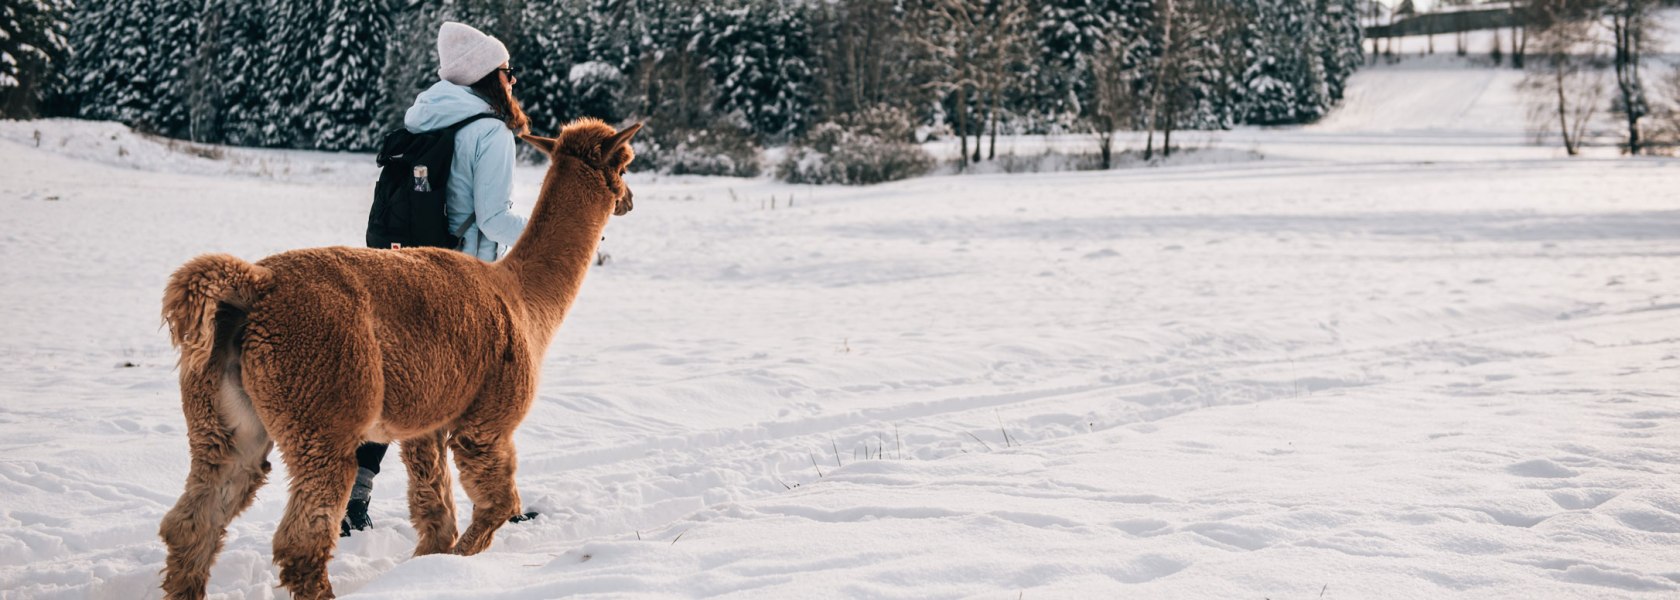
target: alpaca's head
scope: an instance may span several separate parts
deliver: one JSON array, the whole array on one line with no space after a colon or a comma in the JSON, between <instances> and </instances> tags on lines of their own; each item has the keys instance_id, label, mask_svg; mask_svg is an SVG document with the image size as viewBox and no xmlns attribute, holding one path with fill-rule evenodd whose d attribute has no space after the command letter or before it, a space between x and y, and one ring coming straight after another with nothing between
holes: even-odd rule
<instances>
[{"instance_id":1,"label":"alpaca's head","mask_svg":"<svg viewBox=\"0 0 1680 600\"><path fill-rule=\"evenodd\" d=\"M575 120L564 127L556 138L548 138L527 134L520 137L549 156L552 164L557 156L568 156L601 173L608 190L616 200L614 215L624 215L633 208L632 193L623 181L622 177L635 154L629 143L642 126L640 122L618 131L598 119L585 117Z\"/></svg>"}]
</instances>

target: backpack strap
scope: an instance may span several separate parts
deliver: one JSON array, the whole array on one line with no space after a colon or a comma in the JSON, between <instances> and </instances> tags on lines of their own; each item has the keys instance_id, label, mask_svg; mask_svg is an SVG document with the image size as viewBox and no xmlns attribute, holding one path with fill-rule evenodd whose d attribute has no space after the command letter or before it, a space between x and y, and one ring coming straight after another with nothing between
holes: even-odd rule
<instances>
[{"instance_id":1,"label":"backpack strap","mask_svg":"<svg viewBox=\"0 0 1680 600\"><path fill-rule=\"evenodd\" d=\"M499 115L492 113L480 113L461 120L444 128L434 131L447 132L454 132L475 121L486 118L499 118Z\"/></svg>"}]
</instances>

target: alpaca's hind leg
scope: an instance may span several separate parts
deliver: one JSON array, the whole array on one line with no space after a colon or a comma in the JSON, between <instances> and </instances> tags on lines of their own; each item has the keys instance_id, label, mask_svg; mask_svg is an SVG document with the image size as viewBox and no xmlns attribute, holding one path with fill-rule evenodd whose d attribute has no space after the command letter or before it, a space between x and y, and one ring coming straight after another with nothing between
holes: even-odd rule
<instances>
[{"instance_id":1,"label":"alpaca's hind leg","mask_svg":"<svg viewBox=\"0 0 1680 600\"><path fill-rule=\"evenodd\" d=\"M328 296L317 300L318 306L300 305L289 308L302 314L282 311L251 320L252 340L246 341L246 387L284 459L290 475L290 496L273 540L273 560L280 570L280 582L298 600L334 598L327 569L357 473L356 452L368 427L378 419L384 394L380 368L379 343L361 314L341 309L344 299Z\"/></svg>"},{"instance_id":2,"label":"alpaca's hind leg","mask_svg":"<svg viewBox=\"0 0 1680 600\"><path fill-rule=\"evenodd\" d=\"M336 440L308 437L300 440L277 436L291 477L290 497L273 541L273 560L280 568L281 585L289 589L295 599L334 598L326 568L337 540L340 521L356 476L355 448L360 441L352 437Z\"/></svg>"},{"instance_id":3,"label":"alpaca's hind leg","mask_svg":"<svg viewBox=\"0 0 1680 600\"><path fill-rule=\"evenodd\" d=\"M488 547L496 530L519 512L521 504L513 479L516 463L510 431L502 431L463 427L451 436L449 444L461 474L462 484L474 504L472 519L468 529L457 541L453 549L454 554L472 555L482 551Z\"/></svg>"},{"instance_id":4,"label":"alpaca's hind leg","mask_svg":"<svg viewBox=\"0 0 1680 600\"><path fill-rule=\"evenodd\" d=\"M173 599L204 598L210 570L222 546L230 521L250 505L270 469L267 457L273 444L257 422L247 422L229 429L214 412L217 385L207 382L183 383L187 397L191 468L183 494L161 522L159 533L168 549L162 587L167 597Z\"/></svg>"},{"instance_id":5,"label":"alpaca's hind leg","mask_svg":"<svg viewBox=\"0 0 1680 600\"><path fill-rule=\"evenodd\" d=\"M441 430L433 433L401 442L402 457L410 478L408 492L410 516L419 538L415 552L416 556L446 552L452 549L458 534L449 471L445 456L444 441L446 433Z\"/></svg>"}]
</instances>

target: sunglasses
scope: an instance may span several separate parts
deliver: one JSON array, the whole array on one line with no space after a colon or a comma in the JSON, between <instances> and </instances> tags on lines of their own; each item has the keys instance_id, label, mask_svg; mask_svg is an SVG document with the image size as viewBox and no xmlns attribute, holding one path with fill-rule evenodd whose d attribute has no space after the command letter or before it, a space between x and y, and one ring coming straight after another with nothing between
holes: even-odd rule
<instances>
[{"instance_id":1,"label":"sunglasses","mask_svg":"<svg viewBox=\"0 0 1680 600\"><path fill-rule=\"evenodd\" d=\"M514 73L514 69L510 67L501 67L496 70L503 72L507 78L511 80L515 77Z\"/></svg>"}]
</instances>

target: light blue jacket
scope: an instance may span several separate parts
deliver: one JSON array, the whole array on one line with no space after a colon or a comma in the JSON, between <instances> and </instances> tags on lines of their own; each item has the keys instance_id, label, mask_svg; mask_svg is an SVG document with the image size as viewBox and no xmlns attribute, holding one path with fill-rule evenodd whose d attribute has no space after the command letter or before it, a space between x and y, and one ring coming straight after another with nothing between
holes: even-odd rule
<instances>
[{"instance_id":1,"label":"light blue jacket","mask_svg":"<svg viewBox=\"0 0 1680 600\"><path fill-rule=\"evenodd\" d=\"M486 261L495 261L515 243L527 224L527 218L511 211L513 204L511 197L516 139L502 120L491 118L474 121L457 131L449 182L447 188L446 214L451 232L461 231L463 225L467 226L458 250ZM410 131L416 133L444 128L471 116L492 111L488 102L465 86L440 81L419 95L405 114L404 125Z\"/></svg>"}]
</instances>

